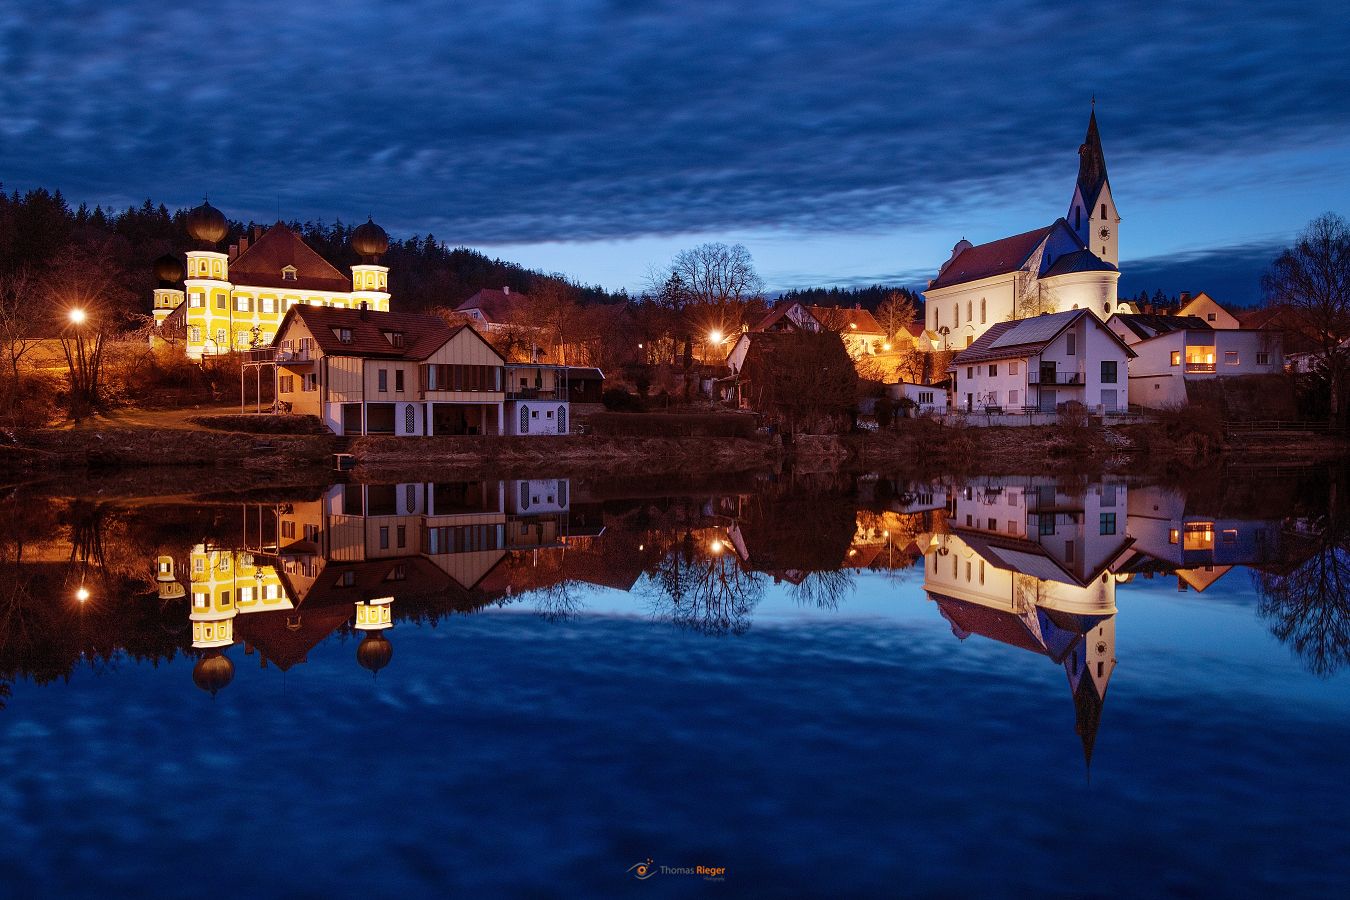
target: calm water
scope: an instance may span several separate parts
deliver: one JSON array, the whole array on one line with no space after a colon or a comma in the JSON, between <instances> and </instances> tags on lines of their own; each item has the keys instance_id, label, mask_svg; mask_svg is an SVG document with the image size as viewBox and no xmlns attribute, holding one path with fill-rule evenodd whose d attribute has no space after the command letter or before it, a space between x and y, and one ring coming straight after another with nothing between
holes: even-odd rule
<instances>
[{"instance_id":1,"label":"calm water","mask_svg":"<svg viewBox=\"0 0 1350 900\"><path fill-rule=\"evenodd\" d=\"M329 487L252 496L134 497L111 490L80 498L21 488L0 501L0 895L41 896L666 895L1345 895L1350 828L1343 823L1350 734L1350 537L1341 473L1216 472L1181 489L1121 479L994 478L920 485L893 474L729 479L685 486L541 479Z\"/></svg>"}]
</instances>

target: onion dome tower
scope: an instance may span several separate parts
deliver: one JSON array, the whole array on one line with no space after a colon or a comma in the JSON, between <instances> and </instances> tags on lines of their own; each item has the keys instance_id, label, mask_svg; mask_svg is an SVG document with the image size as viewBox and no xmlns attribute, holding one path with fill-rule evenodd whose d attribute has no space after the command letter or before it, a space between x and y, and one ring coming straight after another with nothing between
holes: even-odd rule
<instances>
[{"instance_id":1,"label":"onion dome tower","mask_svg":"<svg viewBox=\"0 0 1350 900\"><path fill-rule=\"evenodd\" d=\"M229 658L218 651L214 651L200 658L194 666L192 673L193 682L200 689L208 692L214 697L218 691L229 685L233 681L234 667Z\"/></svg>"},{"instance_id":2,"label":"onion dome tower","mask_svg":"<svg viewBox=\"0 0 1350 900\"><path fill-rule=\"evenodd\" d=\"M357 649L357 661L364 668L375 674L388 665L392 657L392 644L383 633L376 631L367 633Z\"/></svg>"},{"instance_id":3,"label":"onion dome tower","mask_svg":"<svg viewBox=\"0 0 1350 900\"><path fill-rule=\"evenodd\" d=\"M207 200L204 203L188 212L186 224L189 236L202 245L215 246L223 240L228 232L228 221L222 212L213 206Z\"/></svg>"},{"instance_id":4,"label":"onion dome tower","mask_svg":"<svg viewBox=\"0 0 1350 900\"><path fill-rule=\"evenodd\" d=\"M379 257L388 251L389 239L385 230L368 217L368 222L359 226L352 232L351 247L361 256L363 263L352 266L353 305L365 304L367 308L378 311L388 311L390 295L388 291L388 268L378 264Z\"/></svg>"},{"instance_id":5,"label":"onion dome tower","mask_svg":"<svg viewBox=\"0 0 1350 900\"><path fill-rule=\"evenodd\" d=\"M165 254L156 259L153 264L154 272L158 283L153 296L153 313L156 326L161 325L164 321L184 300L183 290L179 287L184 275L184 266L177 256L170 254Z\"/></svg>"},{"instance_id":6,"label":"onion dome tower","mask_svg":"<svg viewBox=\"0 0 1350 900\"><path fill-rule=\"evenodd\" d=\"M229 232L229 223L224 213L207 202L188 213L188 234L198 246L188 252L188 276L184 280L189 310L200 309L210 314L215 309L229 310L229 292L232 286L229 282L229 257L215 248ZM207 321L207 331L215 330L215 322ZM223 347L217 347L216 352L229 351L228 343Z\"/></svg>"}]
</instances>

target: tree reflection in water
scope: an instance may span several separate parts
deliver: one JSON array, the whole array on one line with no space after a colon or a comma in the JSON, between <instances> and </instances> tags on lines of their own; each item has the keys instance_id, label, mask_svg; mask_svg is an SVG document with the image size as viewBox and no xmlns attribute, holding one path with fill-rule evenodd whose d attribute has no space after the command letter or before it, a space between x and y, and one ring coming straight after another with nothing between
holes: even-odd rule
<instances>
[{"instance_id":1,"label":"tree reflection in water","mask_svg":"<svg viewBox=\"0 0 1350 900\"><path fill-rule=\"evenodd\" d=\"M789 587L788 594L796 604L802 607L826 610L837 610L853 588L853 573L847 568L809 572L801 581Z\"/></svg>"},{"instance_id":2,"label":"tree reflection in water","mask_svg":"<svg viewBox=\"0 0 1350 900\"><path fill-rule=\"evenodd\" d=\"M1290 542L1304 545L1294 558L1304 560L1285 571L1252 571L1252 579L1260 597L1259 614L1270 622L1271 631L1277 638L1291 647L1314 673L1327 678L1350 662L1350 538L1334 511L1319 527L1307 528Z\"/></svg>"},{"instance_id":3,"label":"tree reflection in water","mask_svg":"<svg viewBox=\"0 0 1350 900\"><path fill-rule=\"evenodd\" d=\"M747 569L716 532L705 540L697 539L692 530L687 530L680 539L666 548L647 582L653 614L686 628L707 634L742 634L749 629L751 614L762 598L767 578Z\"/></svg>"}]
</instances>

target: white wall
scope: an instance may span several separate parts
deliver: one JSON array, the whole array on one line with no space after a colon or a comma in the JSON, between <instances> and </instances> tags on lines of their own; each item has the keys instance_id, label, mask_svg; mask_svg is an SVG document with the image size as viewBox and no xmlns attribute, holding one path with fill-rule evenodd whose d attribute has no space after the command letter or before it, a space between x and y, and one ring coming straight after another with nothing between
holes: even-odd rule
<instances>
[{"instance_id":1,"label":"white wall","mask_svg":"<svg viewBox=\"0 0 1350 900\"><path fill-rule=\"evenodd\" d=\"M571 425L570 405L567 401L547 400L509 400L505 405L506 428L505 433L512 435L526 434L532 436L565 434L569 432ZM522 414L529 416L529 428L527 432L521 430L521 420Z\"/></svg>"}]
</instances>

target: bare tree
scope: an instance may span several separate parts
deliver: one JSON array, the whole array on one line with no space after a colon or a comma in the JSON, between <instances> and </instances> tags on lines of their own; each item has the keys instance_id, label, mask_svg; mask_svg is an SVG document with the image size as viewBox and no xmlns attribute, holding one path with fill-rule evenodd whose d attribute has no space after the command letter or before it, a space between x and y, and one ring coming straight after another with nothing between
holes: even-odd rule
<instances>
[{"instance_id":1,"label":"bare tree","mask_svg":"<svg viewBox=\"0 0 1350 900\"><path fill-rule=\"evenodd\" d=\"M1036 276L1033 271L1020 272L1015 283L1016 297L1011 319L1016 320L1031 318L1039 315L1056 312L1058 308L1058 298L1055 291L1045 286Z\"/></svg>"},{"instance_id":2,"label":"bare tree","mask_svg":"<svg viewBox=\"0 0 1350 900\"><path fill-rule=\"evenodd\" d=\"M1261 280L1269 306L1288 306L1298 311L1307 322L1317 341L1314 358L1326 374L1330 384L1330 418L1335 421L1342 414L1344 380L1350 367L1347 348L1343 346L1350 337L1350 225L1339 215L1328 212L1311 221L1298 236L1293 246L1284 250Z\"/></svg>"},{"instance_id":3,"label":"bare tree","mask_svg":"<svg viewBox=\"0 0 1350 900\"><path fill-rule=\"evenodd\" d=\"M897 335L906 331L915 320L917 312L913 301L908 294L900 291L892 291L877 309L876 318L885 332L887 341L894 343Z\"/></svg>"},{"instance_id":4,"label":"bare tree","mask_svg":"<svg viewBox=\"0 0 1350 900\"><path fill-rule=\"evenodd\" d=\"M21 378L20 368L22 359L38 342L43 316L38 312L44 307L37 295L37 282L26 270L0 275L0 344L7 370L3 395L5 408L11 412L19 398Z\"/></svg>"}]
</instances>

